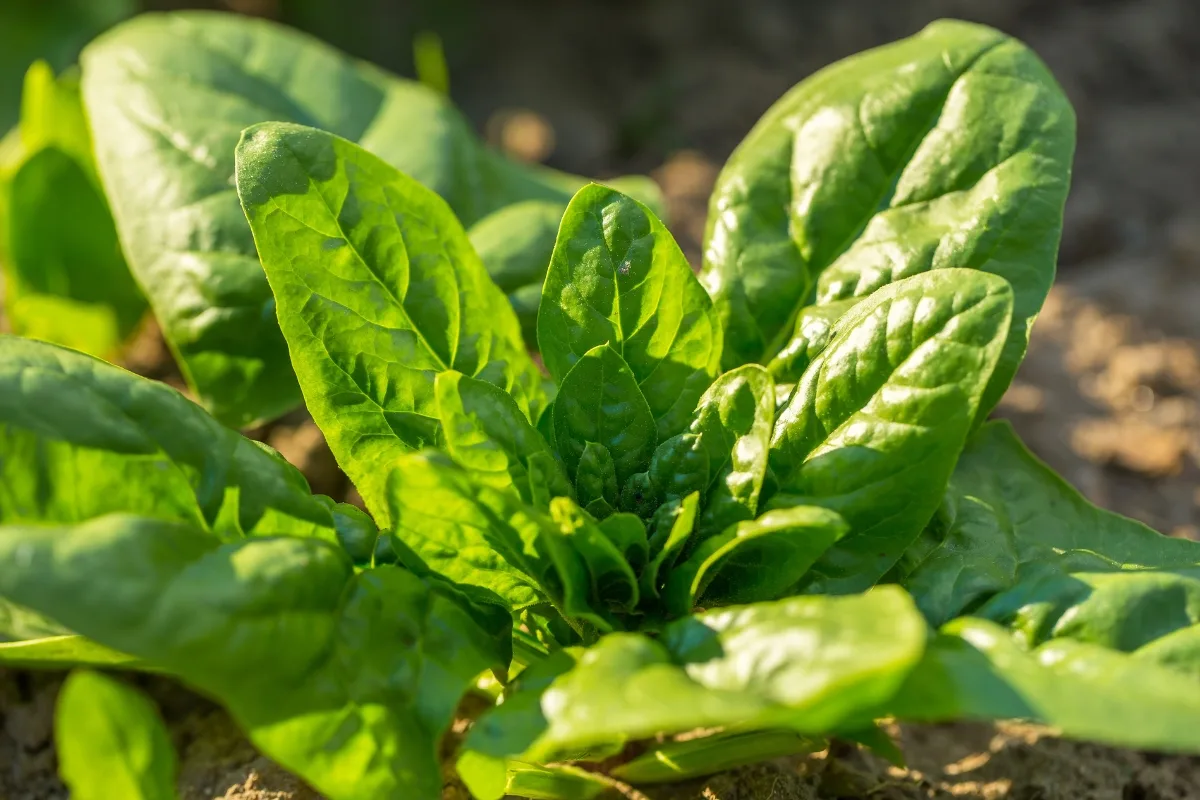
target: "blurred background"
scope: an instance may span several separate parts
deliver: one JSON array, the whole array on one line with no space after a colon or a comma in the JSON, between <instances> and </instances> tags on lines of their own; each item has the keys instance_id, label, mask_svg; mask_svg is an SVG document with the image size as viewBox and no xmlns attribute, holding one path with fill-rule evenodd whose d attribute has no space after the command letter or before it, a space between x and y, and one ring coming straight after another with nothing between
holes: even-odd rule
<instances>
[{"instance_id":1,"label":"blurred background","mask_svg":"<svg viewBox=\"0 0 1200 800\"><path fill-rule=\"evenodd\" d=\"M1200 538L1200 4L1192 0L344 0L228 0L203 3L145 0L0 0L0 130L15 121L22 73L35 57L65 68L88 39L112 23L142 10L205 7L270 17L304 29L357 56L408 76L437 69L439 44L444 53L451 96L489 141L519 158L598 177L644 171L659 181L668 199L670 225L697 267L708 194L720 165L761 114L789 87L830 61L913 33L935 18L951 16L989 23L1024 40L1049 64L1077 108L1079 141L1057 284L1038 323L1028 360L998 413L1011 418L1030 446L1094 501L1176 535ZM310 423L299 422L269 439L324 491L321 474L337 472Z\"/></svg>"}]
</instances>

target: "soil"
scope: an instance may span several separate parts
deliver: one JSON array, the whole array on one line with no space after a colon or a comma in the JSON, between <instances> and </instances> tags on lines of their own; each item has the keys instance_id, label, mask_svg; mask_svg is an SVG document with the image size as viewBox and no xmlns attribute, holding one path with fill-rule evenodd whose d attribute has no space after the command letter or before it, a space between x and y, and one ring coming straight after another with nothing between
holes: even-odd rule
<instances>
[{"instance_id":1,"label":"soil","mask_svg":"<svg viewBox=\"0 0 1200 800\"><path fill-rule=\"evenodd\" d=\"M514 154L587 175L651 172L666 192L670 224L689 258L698 264L708 195L721 163L762 112L791 85L832 60L914 32L933 18L952 16L990 23L1026 40L1046 60L1077 107L1079 148L1056 285L1034 330L1028 357L996 414L1009 418L1030 447L1095 502L1173 535L1200 539L1200 258L1200 4L1193 0L839 0L835 3L792 0L675 0L549 3L532 0L459 1L470 9L445 30L454 97L493 142ZM1169 800L1200 797L1200 758L1144 753L1065 741L1030 725L896 726L909 765L902 770L847 744L813 756L775 761L666 790L643 789L650 800L758 800L968 798L983 800ZM167 680L135 676L160 704L179 752L182 799L312 800L318 796L257 753L216 706ZM0 800L56 800L67 796L55 775L51 714L61 675L0 671ZM359 502L310 419L301 413L248 433L271 444L306 473L315 490ZM183 387L168 353L152 323L125 354L125 364L139 373ZM445 18L427 10L438 4L377 0L371 5L398 26ZM394 68L404 66L391 38L377 35L339 42ZM244 10L276 16L286 3L228 1ZM461 788L448 785L444 800L461 800Z\"/></svg>"}]
</instances>

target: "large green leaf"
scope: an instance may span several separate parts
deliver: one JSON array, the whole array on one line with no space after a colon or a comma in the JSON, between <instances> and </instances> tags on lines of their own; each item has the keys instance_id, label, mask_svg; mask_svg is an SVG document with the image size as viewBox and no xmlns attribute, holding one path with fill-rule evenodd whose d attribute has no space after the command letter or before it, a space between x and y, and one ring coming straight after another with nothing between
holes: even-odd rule
<instances>
[{"instance_id":1,"label":"large green leaf","mask_svg":"<svg viewBox=\"0 0 1200 800\"><path fill-rule=\"evenodd\" d=\"M606 448L613 462L618 485L623 487L630 476L648 467L657 442L653 414L632 370L612 345L602 344L593 348L577 360L563 379L553 407L554 441L571 477L575 477L588 443L598 443Z\"/></svg>"},{"instance_id":2,"label":"large green leaf","mask_svg":"<svg viewBox=\"0 0 1200 800\"><path fill-rule=\"evenodd\" d=\"M0 259L6 286L4 298L8 320L15 333L62 344L99 356L113 357L141 319L147 306L122 257L114 224L95 172L87 123L82 110L77 76L55 77L49 65L39 61L30 68L25 81L19 144L0 171Z\"/></svg>"},{"instance_id":3,"label":"large green leaf","mask_svg":"<svg viewBox=\"0 0 1200 800\"><path fill-rule=\"evenodd\" d=\"M64 683L58 698L55 719L55 742L60 774L75 800L171 800L176 797L175 786L176 758L167 730L152 702L141 693L116 679L94 672L73 672Z\"/></svg>"},{"instance_id":4,"label":"large green leaf","mask_svg":"<svg viewBox=\"0 0 1200 800\"><path fill-rule=\"evenodd\" d=\"M913 37L845 59L808 78L777 102L743 141L720 174L711 201L705 249L705 281L726 328L726 365L769 360L783 348L803 305L864 296L890 281L945 266L971 268L1001 275L1014 286L1014 318L1001 359L978 409L981 420L1000 398L1025 352L1029 328L1052 283L1074 148L1075 122L1071 106L1043 63L1021 43L985 26L940 20Z\"/></svg>"},{"instance_id":5,"label":"large green leaf","mask_svg":"<svg viewBox=\"0 0 1200 800\"><path fill-rule=\"evenodd\" d=\"M1142 524L1094 506L1025 448L1007 421L995 421L983 426L969 441L950 480L938 514L901 563L902 580L932 624L941 624L995 593L1009 589L1032 574L1047 570L1058 572L1136 568L1176 568L1200 564L1200 543L1163 536Z\"/></svg>"},{"instance_id":6,"label":"large green leaf","mask_svg":"<svg viewBox=\"0 0 1200 800\"><path fill-rule=\"evenodd\" d=\"M624 359L650 405L660 441L683 431L698 399L718 373L722 342L721 330L709 299L670 233L650 209L617 191L593 184L578 192L565 211L546 278L538 318L538 343L548 371L560 385L574 365L594 348L607 344Z\"/></svg>"},{"instance_id":7,"label":"large green leaf","mask_svg":"<svg viewBox=\"0 0 1200 800\"><path fill-rule=\"evenodd\" d=\"M669 624L657 640L639 634L615 633L604 637L594 646L577 653L561 651L551 669L539 670L501 705L485 714L469 732L465 747L492 757L519 757L525 760L549 759L603 745L711 727L734 727L739 730L778 729L817 733L853 721L890 698L924 651L928 628L903 590L883 587L864 595L843 598L801 597L704 613Z\"/></svg>"},{"instance_id":8,"label":"large green leaf","mask_svg":"<svg viewBox=\"0 0 1200 800\"><path fill-rule=\"evenodd\" d=\"M374 525L358 510L312 494L300 472L269 448L224 428L169 386L137 376L93 358L57 346L9 336L0 336L0 523L79 522L108 513L124 512L188 522L228 540L254 535L284 533L350 542L371 534Z\"/></svg>"},{"instance_id":9,"label":"large green leaf","mask_svg":"<svg viewBox=\"0 0 1200 800\"><path fill-rule=\"evenodd\" d=\"M769 374L758 365L745 365L721 375L701 398L689 431L700 436L701 444L708 454L709 485L705 487L703 512L697 523L698 534L701 538L722 532L731 525L757 517L759 499L766 473L771 439L775 418L775 386Z\"/></svg>"},{"instance_id":10,"label":"large green leaf","mask_svg":"<svg viewBox=\"0 0 1200 800\"><path fill-rule=\"evenodd\" d=\"M1021 718L1050 725L1065 735L1120 746L1158 750L1200 752L1200 682L1151 663L1099 646L1066 639L1050 641L1031 653L1022 650L1003 629L990 622L966 617L947 623L895 697L885 705L886 711L906 720L924 721Z\"/></svg>"},{"instance_id":11,"label":"large green leaf","mask_svg":"<svg viewBox=\"0 0 1200 800\"><path fill-rule=\"evenodd\" d=\"M769 462L781 489L769 506L822 505L840 513L850 524L850 532L813 567L811 589L835 592L861 591L885 575L933 516L976 414L980 400L1005 341L1012 309L1012 291L1003 279L977 271L945 269L906 278L882 289L840 318L829 346L811 363L776 423Z\"/></svg>"},{"instance_id":12,"label":"large green leaf","mask_svg":"<svg viewBox=\"0 0 1200 800\"><path fill-rule=\"evenodd\" d=\"M49 616L88 637L159 666L220 701L263 752L334 800L382 800L399 796L436 800L442 787L437 755L440 736L449 726L460 697L484 669L506 667L511 654L508 641L480 628L456 597L392 565L357 573L344 554L326 542L310 538L255 538L229 544L187 525L123 516L110 516L72 527L0 526L0 563L22 563L23 567L0 572L0 595Z\"/></svg>"},{"instance_id":13,"label":"large green leaf","mask_svg":"<svg viewBox=\"0 0 1200 800\"><path fill-rule=\"evenodd\" d=\"M449 207L436 194L353 143L321 131L290 124L268 123L247 130L237 150L237 187L278 307L278 316L307 405L339 461L378 520L386 526L386 505L381 497L388 464L401 452L437 442L441 436L433 376L448 368L497 385L511 394L523 413L534 420L544 403L539 371L524 348L514 313L486 272Z\"/></svg>"},{"instance_id":14,"label":"large green leaf","mask_svg":"<svg viewBox=\"0 0 1200 800\"><path fill-rule=\"evenodd\" d=\"M466 226L509 203L542 199L565 203L584 180L546 170L518 165L483 147L464 118L441 93L349 58L311 37L273 23L230 14L181 12L144 15L100 37L83 52L84 97L95 138L98 163L131 267L142 285L193 389L221 420L235 425L274 416L298 404L301 399L276 322L271 291L256 258L254 243L234 193L234 151L244 128L278 120L320 128L356 142L443 196Z\"/></svg>"}]
</instances>

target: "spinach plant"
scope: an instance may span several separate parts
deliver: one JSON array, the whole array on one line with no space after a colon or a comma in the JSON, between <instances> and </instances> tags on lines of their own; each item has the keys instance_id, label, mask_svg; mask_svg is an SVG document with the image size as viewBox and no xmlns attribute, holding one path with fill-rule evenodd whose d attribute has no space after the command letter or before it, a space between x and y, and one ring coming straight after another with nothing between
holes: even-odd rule
<instances>
[{"instance_id":1,"label":"spinach plant","mask_svg":"<svg viewBox=\"0 0 1200 800\"><path fill-rule=\"evenodd\" d=\"M482 262L451 202L348 137L289 121L258 122L242 131L234 154L236 189L305 402L370 513L310 495L301 476L271 451L228 430L172 391L75 352L18 338L0 338L0 630L0 662L38 666L113 665L166 672L221 701L260 749L334 800L439 797L446 733L468 694L485 703L450 756L474 797L590 798L816 749L835 735L896 755L877 720L1030 719L1075 737L1140 748L1200 752L1200 544L1169 538L1092 506L1026 451L1007 424L983 420L1011 378L1052 275L1073 144L1073 112L1043 65L1021 44L982 26L943 21L910 39L836 64L786 95L731 158L714 193L704 290L653 209L612 188L589 184L574 194L558 222L535 321L544 374L527 352L515 310ZM170 758L142 701L110 704L111 686L94 700L133 744L114 775L153 797L169 791ZM106 742L70 742L65 777L92 775Z\"/></svg>"}]
</instances>

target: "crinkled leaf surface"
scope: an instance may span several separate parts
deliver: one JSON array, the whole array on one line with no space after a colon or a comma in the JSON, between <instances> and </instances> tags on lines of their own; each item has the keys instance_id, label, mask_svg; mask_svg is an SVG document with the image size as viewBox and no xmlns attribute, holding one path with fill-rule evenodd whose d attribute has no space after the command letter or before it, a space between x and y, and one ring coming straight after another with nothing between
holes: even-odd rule
<instances>
[{"instance_id":1,"label":"crinkled leaf surface","mask_svg":"<svg viewBox=\"0 0 1200 800\"><path fill-rule=\"evenodd\" d=\"M775 418L775 387L770 375L758 365L746 365L722 374L701 398L689 430L700 437L701 444L708 455L708 484L705 488L704 509L698 523L698 534L701 538L721 532L732 524L755 518L768 462L768 456Z\"/></svg>"},{"instance_id":2,"label":"crinkled leaf surface","mask_svg":"<svg viewBox=\"0 0 1200 800\"><path fill-rule=\"evenodd\" d=\"M90 671L80 671L71 674L64 683L58 697L55 719L55 745L59 763L59 773L75 800L110 800L115 797L130 800L172 800L175 796L176 757L167 729L152 702L142 693L114 678Z\"/></svg>"},{"instance_id":3,"label":"crinkled leaf surface","mask_svg":"<svg viewBox=\"0 0 1200 800\"><path fill-rule=\"evenodd\" d=\"M594 348L607 344L624 359L650 406L660 441L683 431L698 399L717 374L722 344L722 333L709 299L672 236L651 210L629 197L600 185L589 185L576 194L564 214L545 282L538 320L538 345L550 374L560 385L574 365Z\"/></svg>"},{"instance_id":4,"label":"crinkled leaf surface","mask_svg":"<svg viewBox=\"0 0 1200 800\"><path fill-rule=\"evenodd\" d=\"M924 657L885 710L905 720L922 721L1023 718L1050 725L1069 737L1089 739L1112 745L1156 750L1200 752L1200 685L1192 678L1116 651L1067 639L1052 640L1030 653L1021 649L1004 629L988 621L964 617L948 623L931 643Z\"/></svg>"},{"instance_id":5,"label":"crinkled leaf surface","mask_svg":"<svg viewBox=\"0 0 1200 800\"><path fill-rule=\"evenodd\" d=\"M461 696L483 669L506 667L511 654L507 637L496 639L480 628L457 598L392 565L357 573L345 555L329 543L311 538L255 538L229 544L185 524L114 515L72 527L0 526L0 563L20 563L23 568L0 573L0 595L40 612L103 644L146 659L222 702L259 749L334 800L380 800L400 796L436 800L442 787L436 749Z\"/></svg>"},{"instance_id":6,"label":"crinkled leaf surface","mask_svg":"<svg viewBox=\"0 0 1200 800\"><path fill-rule=\"evenodd\" d=\"M781 490L770 501L770 506L821 505L838 512L850 523L850 533L826 554L813 569L812 591L844 592L864 590L887 572L927 524L938 506L1006 337L1012 306L1012 291L1003 279L977 271L944 269L892 283L841 317L829 346L810 365L776 423L769 460Z\"/></svg>"},{"instance_id":7,"label":"crinkled leaf surface","mask_svg":"<svg viewBox=\"0 0 1200 800\"><path fill-rule=\"evenodd\" d=\"M864 595L843 598L803 597L703 613L669 624L658 641L639 634L616 633L603 637L598 644L577 653L562 651L553 673L526 686L480 719L467 736L466 747L494 757L519 756L533 761L598 745L712 727L736 725L742 730L783 727L803 732L819 732L853 719L889 698L924 651L927 626L903 590L883 587Z\"/></svg>"},{"instance_id":8,"label":"crinkled leaf surface","mask_svg":"<svg viewBox=\"0 0 1200 800\"><path fill-rule=\"evenodd\" d=\"M0 217L0 264L5 274L5 306L10 327L15 333L61 344L99 356L113 356L144 315L146 304L123 259L114 224L95 171L88 130L80 99L77 76L57 77L44 61L31 66L26 78L19 141L10 163L0 168Z\"/></svg>"},{"instance_id":9,"label":"crinkled leaf surface","mask_svg":"<svg viewBox=\"0 0 1200 800\"><path fill-rule=\"evenodd\" d=\"M518 165L483 147L462 116L441 93L349 58L311 37L284 26L232 14L179 12L144 15L101 36L83 52L84 98L94 132L98 162L129 263L143 286L192 387L221 420L234 425L271 417L298 405L301 399L276 321L272 292L258 264L253 240L234 191L234 151L244 128L270 120L318 127L356 142L443 196L466 225L512 202L543 199L564 204L584 180L550 171Z\"/></svg>"},{"instance_id":10,"label":"crinkled leaf surface","mask_svg":"<svg viewBox=\"0 0 1200 800\"><path fill-rule=\"evenodd\" d=\"M598 443L606 448L613 462L618 484L623 487L631 475L647 467L657 442L654 417L633 372L614 347L601 343L575 362L563 379L553 407L553 423L556 448L566 464L569 476L575 476L588 443Z\"/></svg>"},{"instance_id":11,"label":"crinkled leaf surface","mask_svg":"<svg viewBox=\"0 0 1200 800\"><path fill-rule=\"evenodd\" d=\"M674 567L668 575L664 596L668 610L675 615L684 615L697 606L705 608L778 599L794 587L822 554L847 532L848 526L838 514L821 507L794 506L767 512L756 519L735 524L725 531L703 541L684 562Z\"/></svg>"},{"instance_id":12,"label":"crinkled leaf surface","mask_svg":"<svg viewBox=\"0 0 1200 800\"><path fill-rule=\"evenodd\" d=\"M1052 283L1073 154L1076 124L1071 106L1043 63L1021 43L985 26L940 20L911 38L845 59L802 82L773 106L737 149L721 173L710 202L704 278L726 329L726 366L773 358L790 338L798 312L810 303L865 296L890 281L944 266L976 269L1003 276L1014 288L1014 318L1000 361L979 406L980 420L999 400L1024 354L1030 326Z\"/></svg>"},{"instance_id":13,"label":"crinkled leaf surface","mask_svg":"<svg viewBox=\"0 0 1200 800\"><path fill-rule=\"evenodd\" d=\"M1166 537L1131 519L1097 508L1028 451L1005 420L988 423L972 436L957 463L938 513L926 531L901 562L902 580L932 624L941 624L993 594L1011 588L1031 574L1046 570L1057 572L1134 568L1175 568L1200 564L1200 544L1185 539Z\"/></svg>"},{"instance_id":14,"label":"crinkled leaf surface","mask_svg":"<svg viewBox=\"0 0 1200 800\"><path fill-rule=\"evenodd\" d=\"M792 337L779 353L772 357L767 368L775 380L782 383L798 381L809 364L828 344L833 331L834 323L848 310L859 301L858 297L805 307L798 313Z\"/></svg>"},{"instance_id":15,"label":"crinkled leaf surface","mask_svg":"<svg viewBox=\"0 0 1200 800\"><path fill-rule=\"evenodd\" d=\"M237 187L278 307L278 316L307 405L339 461L382 526L387 524L383 485L389 463L401 452L438 442L440 434L433 376L447 368L497 385L511 394L524 414L534 420L544 402L538 370L524 348L514 313L486 272L449 207L438 195L353 143L321 131L290 124L268 123L247 130L237 150Z\"/></svg>"}]
</instances>

